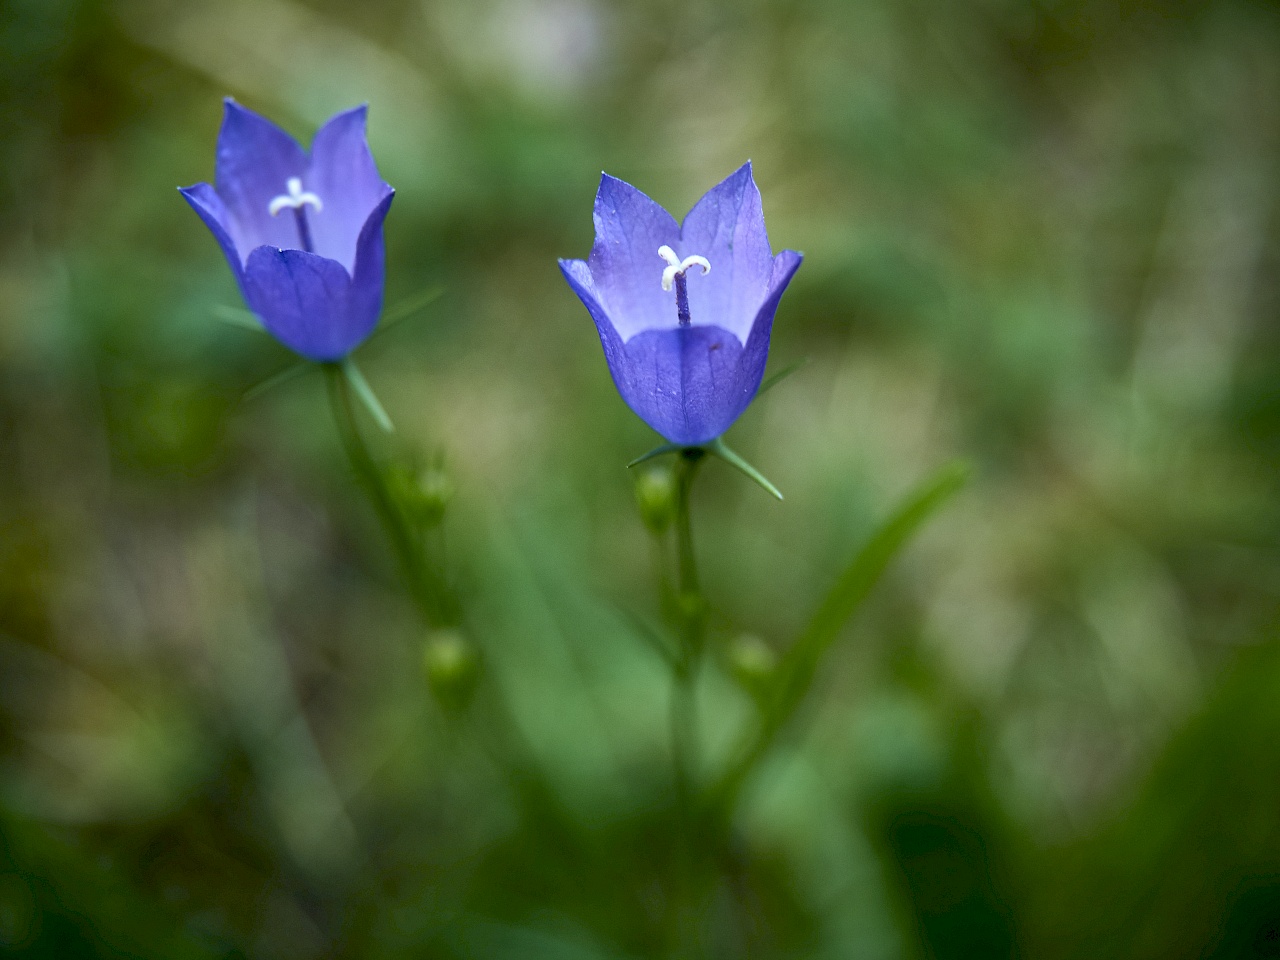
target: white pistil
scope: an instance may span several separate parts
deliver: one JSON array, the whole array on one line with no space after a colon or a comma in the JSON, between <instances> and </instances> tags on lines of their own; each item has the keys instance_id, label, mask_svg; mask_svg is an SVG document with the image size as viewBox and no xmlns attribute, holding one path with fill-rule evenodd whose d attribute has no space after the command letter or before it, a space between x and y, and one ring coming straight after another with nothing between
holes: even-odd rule
<instances>
[{"instance_id":1,"label":"white pistil","mask_svg":"<svg viewBox=\"0 0 1280 960\"><path fill-rule=\"evenodd\" d=\"M703 275L709 274L711 266L707 259L699 255L691 255L681 260L669 245L662 245L658 250L658 255L668 263L662 274L662 290L670 291L678 275L683 275L691 266L698 266L702 268Z\"/></svg>"},{"instance_id":2,"label":"white pistil","mask_svg":"<svg viewBox=\"0 0 1280 960\"><path fill-rule=\"evenodd\" d=\"M319 213L323 208L322 200L315 193L303 191L301 179L294 177L287 180L287 194L277 196L270 201L268 208L270 215L275 216L285 209L301 210L304 205L310 204Z\"/></svg>"}]
</instances>

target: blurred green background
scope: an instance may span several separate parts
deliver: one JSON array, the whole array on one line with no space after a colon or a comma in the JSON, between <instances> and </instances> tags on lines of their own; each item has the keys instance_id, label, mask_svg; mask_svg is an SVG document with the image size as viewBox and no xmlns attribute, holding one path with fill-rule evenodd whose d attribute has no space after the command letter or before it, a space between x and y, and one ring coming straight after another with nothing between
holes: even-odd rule
<instances>
[{"instance_id":1,"label":"blurred green background","mask_svg":"<svg viewBox=\"0 0 1280 960\"><path fill-rule=\"evenodd\" d=\"M0 0L0 956L126 958L1175 958L1280 957L1279 332L1280 6L1244 0L746 0L736 3L599 0ZM788 495L780 505L716 462L699 478L694 517L714 628L702 692L705 750L712 766L754 708L733 675L787 647L849 555L918 481L955 456L971 461L975 479L900 557L831 653L796 728L749 781L725 844L689 863L674 844L665 672L637 624L661 621L653 558L625 464L657 441L614 392L590 318L560 277L555 258L586 256L600 169L633 182L677 215L748 157L754 160L774 246L807 254L777 316L771 365L811 361L747 412L728 438ZM330 113L367 100L372 148L397 197L387 222L389 308L439 286L443 295L360 350L360 364L399 427L391 439L368 431L382 458L408 466L442 464L455 491L443 531L472 649L507 704L509 730L495 739L493 696L462 710L434 698L421 668L425 635L338 443L319 376L301 377L246 401L244 393L293 362L270 338L217 321L240 298L218 248L174 187L210 178L224 94L272 117L305 142ZM532 773L504 769L502 736L525 749Z\"/></svg>"}]
</instances>

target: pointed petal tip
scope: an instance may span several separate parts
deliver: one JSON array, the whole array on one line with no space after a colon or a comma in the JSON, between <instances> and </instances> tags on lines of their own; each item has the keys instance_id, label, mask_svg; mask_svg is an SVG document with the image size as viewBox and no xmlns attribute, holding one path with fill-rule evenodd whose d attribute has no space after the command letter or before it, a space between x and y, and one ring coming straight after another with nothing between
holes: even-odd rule
<instances>
[{"instance_id":1,"label":"pointed petal tip","mask_svg":"<svg viewBox=\"0 0 1280 960\"><path fill-rule=\"evenodd\" d=\"M212 214L220 214L221 212L211 208L211 204L220 205L220 200L214 187L207 182L201 182L188 186L181 186L177 188L181 196L190 204L198 209L206 209Z\"/></svg>"},{"instance_id":2,"label":"pointed petal tip","mask_svg":"<svg viewBox=\"0 0 1280 960\"><path fill-rule=\"evenodd\" d=\"M720 182L726 184L736 180L744 178L754 184L753 167L752 160L748 159Z\"/></svg>"},{"instance_id":3,"label":"pointed petal tip","mask_svg":"<svg viewBox=\"0 0 1280 960\"><path fill-rule=\"evenodd\" d=\"M801 265L805 256L802 253L789 249L785 249L774 256L770 288L780 291L786 287Z\"/></svg>"},{"instance_id":4,"label":"pointed petal tip","mask_svg":"<svg viewBox=\"0 0 1280 960\"><path fill-rule=\"evenodd\" d=\"M321 127L320 129L350 118L358 118L362 126L367 126L368 103L366 102L337 112L330 117Z\"/></svg>"},{"instance_id":5,"label":"pointed petal tip","mask_svg":"<svg viewBox=\"0 0 1280 960\"><path fill-rule=\"evenodd\" d=\"M558 264L565 279L575 290L580 290L595 296L594 281L588 263L583 259L559 258Z\"/></svg>"},{"instance_id":6,"label":"pointed petal tip","mask_svg":"<svg viewBox=\"0 0 1280 960\"><path fill-rule=\"evenodd\" d=\"M223 101L224 105L224 119L233 115L249 115L255 117L261 116L240 103L231 96L226 96Z\"/></svg>"},{"instance_id":7,"label":"pointed petal tip","mask_svg":"<svg viewBox=\"0 0 1280 960\"><path fill-rule=\"evenodd\" d=\"M604 193L607 188L613 188L617 186L630 187L631 185L619 178L613 176L602 170L597 191L597 197Z\"/></svg>"}]
</instances>

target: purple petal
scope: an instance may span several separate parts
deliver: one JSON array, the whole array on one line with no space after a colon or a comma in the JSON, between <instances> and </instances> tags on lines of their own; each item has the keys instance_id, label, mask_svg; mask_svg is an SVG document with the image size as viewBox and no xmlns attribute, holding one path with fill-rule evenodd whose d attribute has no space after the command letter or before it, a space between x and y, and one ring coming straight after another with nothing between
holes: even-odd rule
<instances>
[{"instance_id":1,"label":"purple petal","mask_svg":"<svg viewBox=\"0 0 1280 960\"><path fill-rule=\"evenodd\" d=\"M366 338L376 324L377 311L370 311L367 291L353 297L352 281L345 268L336 261L300 250L260 246L249 254L244 276L245 297L250 306L262 319L267 329L282 343L308 359L322 361L339 360Z\"/></svg>"},{"instance_id":2,"label":"purple petal","mask_svg":"<svg viewBox=\"0 0 1280 960\"><path fill-rule=\"evenodd\" d=\"M657 251L663 244L675 247L679 242L679 229L673 218L658 204L630 185L606 174L602 176L594 207L595 239L588 261L597 297L610 316L619 336L625 341L645 329L673 327L678 323L673 292L664 292L661 287L662 272L666 265Z\"/></svg>"},{"instance_id":3,"label":"purple petal","mask_svg":"<svg viewBox=\"0 0 1280 960\"><path fill-rule=\"evenodd\" d=\"M749 162L701 197L682 224L680 242L675 248L678 256L702 255L710 261L712 269L704 278L698 270L690 270L688 286L692 322L716 324L732 331L742 343L746 343L761 305L768 295L773 259L766 231L760 195Z\"/></svg>"},{"instance_id":4,"label":"purple petal","mask_svg":"<svg viewBox=\"0 0 1280 960\"><path fill-rule=\"evenodd\" d=\"M610 359L608 345L605 351L618 389L632 410L668 441L682 445L700 445L719 437L748 405L759 385L759 376L742 362L744 350L734 333L717 326L688 326L644 331L622 345L621 352Z\"/></svg>"},{"instance_id":5,"label":"purple petal","mask_svg":"<svg viewBox=\"0 0 1280 960\"><path fill-rule=\"evenodd\" d=\"M372 214L392 190L380 177L366 139L366 106L360 106L334 116L318 132L313 141L309 171L304 180L304 187L321 197L323 208L319 213L308 207L307 212L316 252L339 262L354 274L357 257L357 246Z\"/></svg>"},{"instance_id":6,"label":"purple petal","mask_svg":"<svg viewBox=\"0 0 1280 960\"><path fill-rule=\"evenodd\" d=\"M570 260L560 259L559 264L563 274L572 288L586 307L597 327L611 370L615 362L609 356L611 350L621 351L622 341L600 300L589 265L581 260Z\"/></svg>"},{"instance_id":7,"label":"purple petal","mask_svg":"<svg viewBox=\"0 0 1280 960\"><path fill-rule=\"evenodd\" d=\"M232 269L238 284L243 287L243 263L232 238L230 224L231 218L222 200L211 185L207 183L200 183L188 188L180 188L180 192L201 218L214 235L222 249Z\"/></svg>"},{"instance_id":8,"label":"purple petal","mask_svg":"<svg viewBox=\"0 0 1280 960\"><path fill-rule=\"evenodd\" d=\"M743 382L749 385L749 397L742 407L743 411L759 389L767 361L772 325L781 297L802 261L802 255L794 251L784 250L771 260L771 268L767 296L754 318L741 360Z\"/></svg>"},{"instance_id":9,"label":"purple petal","mask_svg":"<svg viewBox=\"0 0 1280 960\"><path fill-rule=\"evenodd\" d=\"M372 330L381 313L384 289L385 265L385 251L383 223L395 194L388 187L388 192L370 213L360 231L357 243L349 306L350 313L369 324L360 337L361 341Z\"/></svg>"},{"instance_id":10,"label":"purple petal","mask_svg":"<svg viewBox=\"0 0 1280 960\"><path fill-rule=\"evenodd\" d=\"M744 351L737 338L720 328L704 326L643 331L624 343L599 298L590 267L582 260L560 260L562 272L595 321L610 372L623 399L642 420L672 443L692 445L708 442L724 432L750 400L760 380L745 393L742 381L743 372L739 360Z\"/></svg>"},{"instance_id":11,"label":"purple petal","mask_svg":"<svg viewBox=\"0 0 1280 960\"><path fill-rule=\"evenodd\" d=\"M295 249L300 243L294 218L286 211L273 218L268 209L272 199L287 192L287 181L293 177L304 178L307 167L307 156L293 138L269 121L228 98L225 102L224 118L218 140L216 160L216 189L230 214L229 231L237 249L244 255L262 245Z\"/></svg>"}]
</instances>

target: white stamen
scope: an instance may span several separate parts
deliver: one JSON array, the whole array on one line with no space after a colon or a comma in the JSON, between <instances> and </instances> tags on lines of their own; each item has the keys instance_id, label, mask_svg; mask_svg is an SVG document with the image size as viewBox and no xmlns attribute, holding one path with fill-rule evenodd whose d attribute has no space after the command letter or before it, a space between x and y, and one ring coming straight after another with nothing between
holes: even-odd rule
<instances>
[{"instance_id":1,"label":"white stamen","mask_svg":"<svg viewBox=\"0 0 1280 960\"><path fill-rule=\"evenodd\" d=\"M282 209L299 209L307 204L312 205L318 213L323 210L323 203L315 193L302 191L302 182L300 178L293 177L288 179L286 184L288 193L274 198L270 201L268 209L271 216L277 216Z\"/></svg>"},{"instance_id":2,"label":"white stamen","mask_svg":"<svg viewBox=\"0 0 1280 960\"><path fill-rule=\"evenodd\" d=\"M668 263L662 274L662 290L671 291L676 275L682 275L691 267L696 265L702 268L703 275L709 274L711 266L707 259L699 255L692 255L681 260L670 246L663 244L658 250L658 255Z\"/></svg>"}]
</instances>

